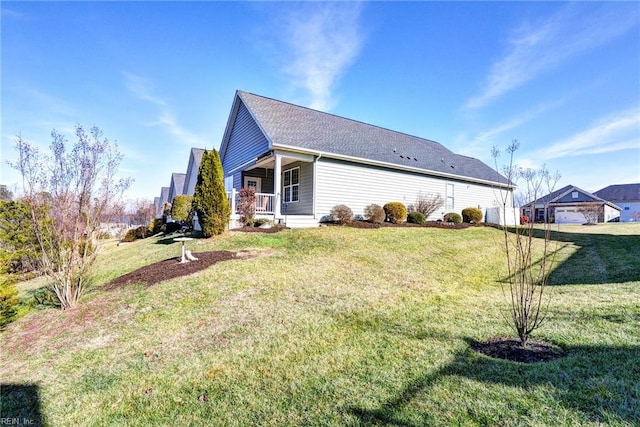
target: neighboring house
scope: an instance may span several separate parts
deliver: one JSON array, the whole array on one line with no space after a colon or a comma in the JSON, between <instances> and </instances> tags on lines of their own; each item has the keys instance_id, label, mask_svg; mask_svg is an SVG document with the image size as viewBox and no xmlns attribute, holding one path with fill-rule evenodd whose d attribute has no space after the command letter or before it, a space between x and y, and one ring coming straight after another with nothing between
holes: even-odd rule
<instances>
[{"instance_id":1,"label":"neighboring house","mask_svg":"<svg viewBox=\"0 0 640 427\"><path fill-rule=\"evenodd\" d=\"M193 195L194 193L195 186L197 182L198 172L202 156L205 150L204 149L192 148L190 154L186 175L184 181L184 185L183 189L182 194L187 195Z\"/></svg>"},{"instance_id":2,"label":"neighboring house","mask_svg":"<svg viewBox=\"0 0 640 427\"><path fill-rule=\"evenodd\" d=\"M155 197L154 200L155 214L154 218L158 218L162 216L162 212L161 207L162 206L161 199L160 197Z\"/></svg>"},{"instance_id":3,"label":"neighboring house","mask_svg":"<svg viewBox=\"0 0 640 427\"><path fill-rule=\"evenodd\" d=\"M522 214L528 216L530 220L537 222L544 222L548 221L563 224L573 223L580 224L590 222L591 215L594 222L607 222L617 218L620 214L620 209L617 205L572 185L568 185L562 188L528 203L521 207Z\"/></svg>"},{"instance_id":4,"label":"neighboring house","mask_svg":"<svg viewBox=\"0 0 640 427\"><path fill-rule=\"evenodd\" d=\"M157 200L156 207L156 218L161 218L163 214L165 204L169 202L169 187L162 187L161 190L161 194L159 198L154 198Z\"/></svg>"},{"instance_id":5,"label":"neighboring house","mask_svg":"<svg viewBox=\"0 0 640 427\"><path fill-rule=\"evenodd\" d=\"M620 215L620 222L636 222L640 221L640 183L636 183L632 184L611 185L593 193L602 199L603 199L615 204L621 208Z\"/></svg>"},{"instance_id":6,"label":"neighboring house","mask_svg":"<svg viewBox=\"0 0 640 427\"><path fill-rule=\"evenodd\" d=\"M186 174L182 173L173 173L171 179L169 188L168 201L169 203L173 203L173 199L178 195L182 195L183 193L184 185Z\"/></svg>"},{"instance_id":7,"label":"neighboring house","mask_svg":"<svg viewBox=\"0 0 640 427\"><path fill-rule=\"evenodd\" d=\"M407 205L414 203L419 194L440 194L447 203L428 219L433 220L441 219L446 212L460 212L467 207L479 207L484 211L501 205L502 196L506 196L508 207L512 206L513 186L502 176L478 159L456 154L436 142L246 92L237 91L233 103L221 145L220 152L225 178L225 185L235 203L235 193L243 187L253 187L257 194L257 213L285 222L291 227L316 225L336 205L345 204L357 215L363 215L365 207L373 203L381 205L391 201L399 201Z\"/></svg>"}]
</instances>

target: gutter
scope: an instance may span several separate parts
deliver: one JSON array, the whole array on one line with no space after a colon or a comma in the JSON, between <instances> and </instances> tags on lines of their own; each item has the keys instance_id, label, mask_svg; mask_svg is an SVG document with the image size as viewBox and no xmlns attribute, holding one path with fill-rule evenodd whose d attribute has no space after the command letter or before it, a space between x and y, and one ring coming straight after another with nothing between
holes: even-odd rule
<instances>
[{"instance_id":1,"label":"gutter","mask_svg":"<svg viewBox=\"0 0 640 427\"><path fill-rule=\"evenodd\" d=\"M321 152L317 152L317 157L314 157L313 180L313 202L312 200L313 206L313 215L314 219L318 219L317 216L317 162L319 161L323 154Z\"/></svg>"},{"instance_id":2,"label":"gutter","mask_svg":"<svg viewBox=\"0 0 640 427\"><path fill-rule=\"evenodd\" d=\"M258 161L258 159L257 157L253 159L243 163L240 165L229 171L223 174L226 176L230 175L241 169L242 169L252 163L254 163Z\"/></svg>"}]
</instances>

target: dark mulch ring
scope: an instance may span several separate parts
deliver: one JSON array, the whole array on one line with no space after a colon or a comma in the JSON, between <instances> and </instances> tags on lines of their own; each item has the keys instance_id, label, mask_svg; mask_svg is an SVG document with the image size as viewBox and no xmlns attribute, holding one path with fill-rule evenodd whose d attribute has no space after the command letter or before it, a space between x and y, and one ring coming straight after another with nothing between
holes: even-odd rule
<instances>
[{"instance_id":1,"label":"dark mulch ring","mask_svg":"<svg viewBox=\"0 0 640 427\"><path fill-rule=\"evenodd\" d=\"M166 280L188 275L205 269L219 262L246 257L246 255L241 253L226 251L213 251L209 252L193 253L198 260L185 263L180 263L180 257L175 257L142 267L136 270L119 277L104 285L102 289L111 290L137 283L145 283L150 286Z\"/></svg>"},{"instance_id":2,"label":"dark mulch ring","mask_svg":"<svg viewBox=\"0 0 640 427\"><path fill-rule=\"evenodd\" d=\"M553 360L564 357L567 355L561 348L550 343L530 339L524 349L518 339L499 337L494 337L482 342L474 341L470 343L471 348L478 352L490 357L523 363L539 363Z\"/></svg>"},{"instance_id":3,"label":"dark mulch ring","mask_svg":"<svg viewBox=\"0 0 640 427\"><path fill-rule=\"evenodd\" d=\"M278 225L275 226L267 228L257 227L245 226L238 228L231 229L231 231L251 232L262 233L276 233L283 230L287 229L289 228L284 226Z\"/></svg>"}]
</instances>

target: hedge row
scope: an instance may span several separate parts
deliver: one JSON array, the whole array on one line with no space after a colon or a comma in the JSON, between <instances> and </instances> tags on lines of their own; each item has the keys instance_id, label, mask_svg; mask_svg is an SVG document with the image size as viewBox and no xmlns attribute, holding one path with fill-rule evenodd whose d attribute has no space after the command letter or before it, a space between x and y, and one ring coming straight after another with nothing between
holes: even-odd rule
<instances>
[{"instance_id":1,"label":"hedge row","mask_svg":"<svg viewBox=\"0 0 640 427\"><path fill-rule=\"evenodd\" d=\"M343 225L352 223L355 220L364 219L369 222L376 224L387 222L398 224L405 222L422 225L426 223L426 218L424 214L418 211L414 210L407 212L407 208L403 203L394 201L381 206L376 204L372 204L365 207L364 212L364 218L358 216L354 216L353 211L347 206L343 204L337 205L332 208L328 217L325 218L325 222L332 222ZM443 221L458 224L463 222L475 224L483 222L483 214L480 209L473 207L469 207L462 210L462 215L455 212L449 212L443 215Z\"/></svg>"}]
</instances>

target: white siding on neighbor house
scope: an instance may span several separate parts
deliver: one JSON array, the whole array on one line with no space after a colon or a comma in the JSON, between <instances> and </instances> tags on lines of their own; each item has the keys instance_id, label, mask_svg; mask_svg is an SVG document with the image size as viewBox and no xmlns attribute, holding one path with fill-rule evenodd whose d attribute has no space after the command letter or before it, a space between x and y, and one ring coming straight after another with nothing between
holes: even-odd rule
<instances>
[{"instance_id":1,"label":"white siding on neighbor house","mask_svg":"<svg viewBox=\"0 0 640 427\"><path fill-rule=\"evenodd\" d=\"M269 147L268 141L251 116L244 104L240 103L237 115L231 131L227 147L222 162L225 176L229 174L237 168L268 151Z\"/></svg>"},{"instance_id":2,"label":"white siding on neighbor house","mask_svg":"<svg viewBox=\"0 0 640 427\"><path fill-rule=\"evenodd\" d=\"M621 216L621 212L614 208L610 206L605 204L604 209L604 219L603 217L604 222L608 222L613 219Z\"/></svg>"},{"instance_id":3,"label":"white siding on neighbor house","mask_svg":"<svg viewBox=\"0 0 640 427\"><path fill-rule=\"evenodd\" d=\"M509 208L505 209L501 207L487 207L485 214L485 222L503 225L520 225L520 208Z\"/></svg>"},{"instance_id":4,"label":"white siding on neighbor house","mask_svg":"<svg viewBox=\"0 0 640 427\"><path fill-rule=\"evenodd\" d=\"M442 219L443 214L450 211L460 213L465 207L480 207L484 213L488 207L501 206L500 190L487 186L448 179L361 165L329 159L318 159L317 164L316 213L318 217L328 215L332 207L339 204L345 204L357 215L362 215L366 206L374 203L382 206L391 201L399 201L407 206L414 203L418 195L440 194L444 200L446 193L446 184L453 184L453 209L447 210L444 205L427 219L432 220ZM510 199L507 207L511 207Z\"/></svg>"}]
</instances>

